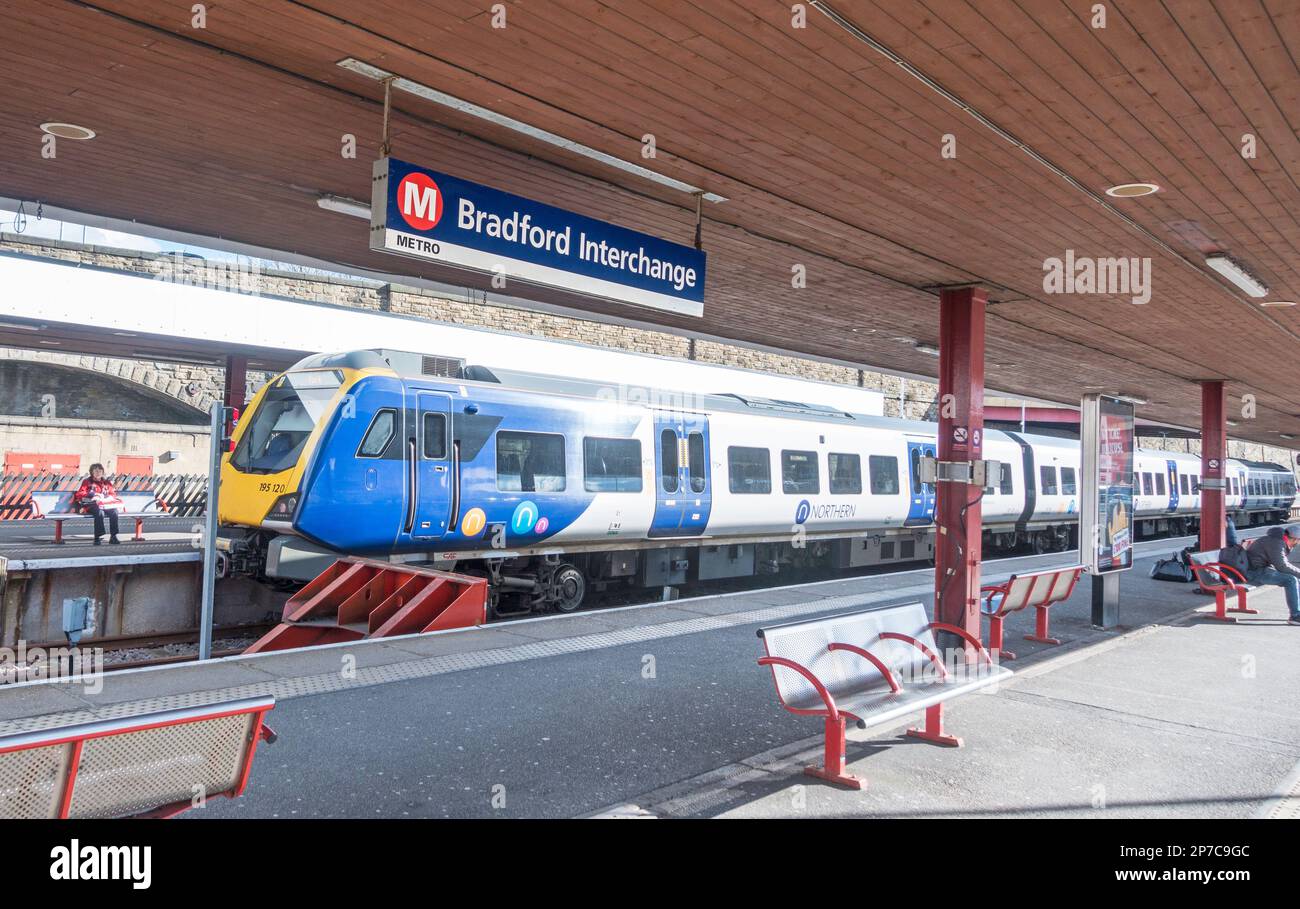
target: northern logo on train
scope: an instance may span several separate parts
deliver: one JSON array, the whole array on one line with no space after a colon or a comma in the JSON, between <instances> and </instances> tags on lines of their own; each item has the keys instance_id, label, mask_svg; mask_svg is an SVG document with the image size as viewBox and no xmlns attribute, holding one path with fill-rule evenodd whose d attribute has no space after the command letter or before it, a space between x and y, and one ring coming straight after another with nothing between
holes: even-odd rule
<instances>
[{"instance_id":1,"label":"northern logo on train","mask_svg":"<svg viewBox=\"0 0 1300 909\"><path fill-rule=\"evenodd\" d=\"M517 535L527 533L532 530L538 521L539 515L538 507L531 500L525 500L518 505L513 513L511 520L511 531Z\"/></svg>"},{"instance_id":2,"label":"northern logo on train","mask_svg":"<svg viewBox=\"0 0 1300 909\"><path fill-rule=\"evenodd\" d=\"M469 537L473 537L482 532L486 525L486 516L484 512L481 508L476 507L469 510L465 515L461 522L461 531L464 536Z\"/></svg>"},{"instance_id":3,"label":"northern logo on train","mask_svg":"<svg viewBox=\"0 0 1300 909\"><path fill-rule=\"evenodd\" d=\"M414 172L405 176L399 183L397 194L400 214L407 224L418 230L429 230L436 226L442 216L444 205L443 195L437 184L426 173Z\"/></svg>"},{"instance_id":4,"label":"northern logo on train","mask_svg":"<svg viewBox=\"0 0 1300 909\"><path fill-rule=\"evenodd\" d=\"M804 524L808 519L811 513L811 505L809 500L805 499L800 501L796 508L795 517L796 524Z\"/></svg>"}]
</instances>

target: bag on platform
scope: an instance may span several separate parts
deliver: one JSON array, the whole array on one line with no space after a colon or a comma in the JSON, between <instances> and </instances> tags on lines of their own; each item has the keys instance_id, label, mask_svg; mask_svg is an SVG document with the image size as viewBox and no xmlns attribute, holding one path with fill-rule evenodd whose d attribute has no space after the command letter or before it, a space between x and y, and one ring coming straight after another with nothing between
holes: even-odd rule
<instances>
[{"instance_id":1,"label":"bag on platform","mask_svg":"<svg viewBox=\"0 0 1300 909\"><path fill-rule=\"evenodd\" d=\"M1150 577L1157 580L1180 582L1188 582L1193 580L1193 574L1189 566L1181 557L1181 553L1176 553L1170 558L1157 560L1150 571Z\"/></svg>"}]
</instances>

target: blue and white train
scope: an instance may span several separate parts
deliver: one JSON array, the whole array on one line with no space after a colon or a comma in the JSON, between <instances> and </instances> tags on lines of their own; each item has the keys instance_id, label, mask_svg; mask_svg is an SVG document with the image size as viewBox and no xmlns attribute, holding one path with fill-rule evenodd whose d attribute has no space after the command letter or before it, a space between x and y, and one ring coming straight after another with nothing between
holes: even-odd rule
<instances>
[{"instance_id":1,"label":"blue and white train","mask_svg":"<svg viewBox=\"0 0 1300 909\"><path fill-rule=\"evenodd\" d=\"M356 351L307 358L263 386L241 419L222 469L219 546L228 572L289 581L314 578L339 552L429 563L490 578L493 614L577 608L587 591L616 584L655 587L809 567L843 568L931 559L934 488L918 479L919 460L936 452L936 424L848 413L814 405L725 394L687 396L464 365L461 361L394 351ZM1030 544L1037 553L1075 547L1080 481L1076 440L988 430L983 455L1003 465L981 500L987 551ZM1139 451L1134 519L1141 534L1191 531L1198 524L1200 460L1191 454ZM1294 476L1285 466L1232 460L1228 464L1227 505L1241 524L1284 520L1296 496Z\"/></svg>"}]
</instances>

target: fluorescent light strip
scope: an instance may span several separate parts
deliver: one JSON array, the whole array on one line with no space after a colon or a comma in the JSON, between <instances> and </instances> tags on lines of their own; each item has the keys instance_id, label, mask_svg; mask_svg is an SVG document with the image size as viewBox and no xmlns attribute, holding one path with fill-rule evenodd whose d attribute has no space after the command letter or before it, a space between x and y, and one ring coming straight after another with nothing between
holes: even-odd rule
<instances>
[{"instance_id":1,"label":"fluorescent light strip","mask_svg":"<svg viewBox=\"0 0 1300 909\"><path fill-rule=\"evenodd\" d=\"M320 196L317 200L318 206L322 209L369 220L371 216L371 205L357 200L330 194Z\"/></svg>"},{"instance_id":2,"label":"fluorescent light strip","mask_svg":"<svg viewBox=\"0 0 1300 909\"><path fill-rule=\"evenodd\" d=\"M1206 257L1206 264L1252 297L1259 298L1266 296L1268 292L1267 287L1226 254L1214 254Z\"/></svg>"},{"instance_id":3,"label":"fluorescent light strip","mask_svg":"<svg viewBox=\"0 0 1300 909\"><path fill-rule=\"evenodd\" d=\"M619 170L688 194L701 194L704 200L715 203L726 202L726 198L621 159L482 107L352 58L345 58L337 63L340 67L380 82L390 78L392 87L527 136L573 153L583 156Z\"/></svg>"}]
</instances>

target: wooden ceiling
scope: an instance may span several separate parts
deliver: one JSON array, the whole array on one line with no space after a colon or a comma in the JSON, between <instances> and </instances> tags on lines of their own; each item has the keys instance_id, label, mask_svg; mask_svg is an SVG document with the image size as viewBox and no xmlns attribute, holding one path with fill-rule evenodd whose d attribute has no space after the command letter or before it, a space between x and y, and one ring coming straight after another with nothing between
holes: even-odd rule
<instances>
[{"instance_id":1,"label":"wooden ceiling","mask_svg":"<svg viewBox=\"0 0 1300 909\"><path fill-rule=\"evenodd\" d=\"M1204 266L1207 252L1228 252L1269 287L1268 301L1300 301L1300 0L1110 0L1103 29L1085 0L833 0L834 10L877 43L868 44L810 5L799 29L785 0L520 0L505 3L506 28L493 28L491 3L467 0L262 2L223 0L206 3L206 28L193 28L189 0L16 0L0 9L6 49L0 64L0 194L395 273L472 285L478 280L368 250L366 222L318 209L321 193L366 199L380 133L382 87L336 65L348 56L729 198L705 207L704 242L710 261L704 316L700 320L535 292L534 298L603 314L891 370L934 376L938 361L913 346L937 339L937 286L978 281L990 289L988 383L999 390L1070 403L1092 389L1141 395L1146 418L1183 425L1199 422L1199 379L1225 379L1231 396L1256 395L1257 417L1240 420L1232 435L1281 445L1280 432L1300 436L1300 308L1263 308ZM392 149L398 157L681 242L693 237L692 198L406 93L395 92ZM1152 301L1135 306L1126 294L1050 294L1043 291L1043 261L1066 253L1151 258ZM61 141L55 160L41 158L38 123L75 122L99 131L91 142ZM1108 198L1105 188L1134 180L1160 184L1160 193L1139 199ZM344 133L358 138L356 159L339 154ZM807 267L807 288L791 287L792 266ZM657 158L641 158L643 135L654 134ZM954 137L956 157L941 155L945 135ZM1254 158L1241 154L1245 135L1254 136Z\"/></svg>"}]
</instances>

